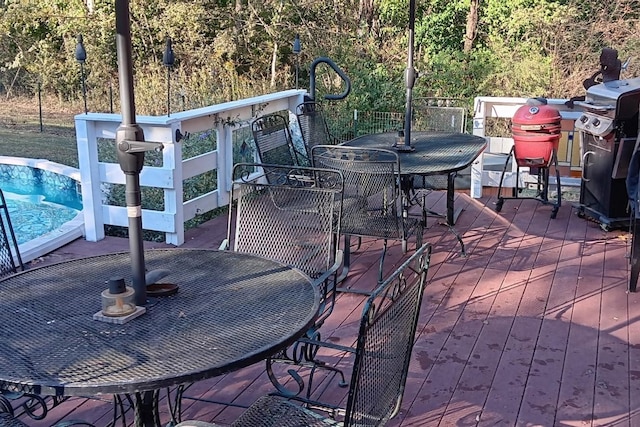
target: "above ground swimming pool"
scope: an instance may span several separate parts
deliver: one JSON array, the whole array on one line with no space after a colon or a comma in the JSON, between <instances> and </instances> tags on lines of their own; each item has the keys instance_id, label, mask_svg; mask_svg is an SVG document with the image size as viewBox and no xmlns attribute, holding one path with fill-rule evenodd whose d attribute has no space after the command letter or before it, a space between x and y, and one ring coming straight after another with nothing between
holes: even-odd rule
<instances>
[{"instance_id":1,"label":"above ground swimming pool","mask_svg":"<svg viewBox=\"0 0 640 427\"><path fill-rule=\"evenodd\" d=\"M19 245L40 237L59 228L69 221L73 220L80 211L75 208L47 201L47 197L40 194L28 194L26 195L4 190L6 187L5 183L0 182L0 187L3 191L14 231Z\"/></svg>"},{"instance_id":2,"label":"above ground swimming pool","mask_svg":"<svg viewBox=\"0 0 640 427\"><path fill-rule=\"evenodd\" d=\"M14 231L24 263L28 262L53 250L83 235L82 201L79 185L77 180L64 174L69 168L51 162L35 161L30 159L0 158L0 187L3 191ZM6 164L7 159L11 159L11 163L27 163L25 164Z\"/></svg>"}]
</instances>

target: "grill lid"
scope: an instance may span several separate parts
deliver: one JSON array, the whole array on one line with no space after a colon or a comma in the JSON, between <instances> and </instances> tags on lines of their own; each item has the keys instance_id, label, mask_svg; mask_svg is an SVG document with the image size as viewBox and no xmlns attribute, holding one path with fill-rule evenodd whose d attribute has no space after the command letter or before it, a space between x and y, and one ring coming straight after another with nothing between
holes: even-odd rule
<instances>
[{"instance_id":1,"label":"grill lid","mask_svg":"<svg viewBox=\"0 0 640 427\"><path fill-rule=\"evenodd\" d=\"M540 125L552 124L553 125L559 125L561 120L561 116L558 110L548 105L523 105L515 113L512 119L513 126L520 126L521 129L526 130L527 126L531 130L539 130L541 129Z\"/></svg>"},{"instance_id":2,"label":"grill lid","mask_svg":"<svg viewBox=\"0 0 640 427\"><path fill-rule=\"evenodd\" d=\"M595 85L587 89L587 93L584 101L575 102L575 104L583 108L604 114L608 111L615 110L620 99L624 97L640 94L640 78L631 78L633 79L617 80L611 81Z\"/></svg>"}]
</instances>

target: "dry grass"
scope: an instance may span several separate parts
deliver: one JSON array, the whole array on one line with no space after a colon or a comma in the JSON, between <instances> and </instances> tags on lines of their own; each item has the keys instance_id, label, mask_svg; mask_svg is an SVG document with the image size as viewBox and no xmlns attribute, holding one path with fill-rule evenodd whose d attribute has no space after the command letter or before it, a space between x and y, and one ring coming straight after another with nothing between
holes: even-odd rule
<instances>
[{"instance_id":1,"label":"dry grass","mask_svg":"<svg viewBox=\"0 0 640 427\"><path fill-rule=\"evenodd\" d=\"M36 99L22 98L0 99L0 155L33 158L41 158L67 165L77 167L78 163L75 136L74 117L79 111L73 111L68 107L56 101L43 101L41 109Z\"/></svg>"}]
</instances>

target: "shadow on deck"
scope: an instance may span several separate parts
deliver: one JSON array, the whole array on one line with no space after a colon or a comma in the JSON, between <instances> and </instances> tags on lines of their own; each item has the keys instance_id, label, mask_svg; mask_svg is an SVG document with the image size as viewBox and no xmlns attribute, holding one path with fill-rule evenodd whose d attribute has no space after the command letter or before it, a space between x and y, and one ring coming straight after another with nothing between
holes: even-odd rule
<instances>
[{"instance_id":1,"label":"shadow on deck","mask_svg":"<svg viewBox=\"0 0 640 427\"><path fill-rule=\"evenodd\" d=\"M470 199L466 194L457 194L456 206L465 208L456 226L463 238L469 255L463 258L454 235L432 217L423 238L435 246L401 413L388 424L392 426L531 426L640 425L640 294L626 293L628 276L627 233L620 231L603 232L599 225L581 218L567 201L560 209L556 219L550 219L551 208L532 200L506 200L501 213L494 212L495 198ZM234 373L195 384L186 394L248 405L261 395L273 391L261 363ZM354 342L362 296L341 293L334 312L322 329L323 337L345 344ZM74 398L55 408L44 421L26 421L32 426L48 426L60 419L88 419L99 425L108 425L111 405L99 401ZM361 249L354 254L348 282L354 288L371 289L376 282L380 241L365 240ZM92 254L128 250L127 240L108 238L96 244L78 240L58 250L38 262L47 263ZM184 401L183 418L228 423L236 417L240 409L202 402ZM226 233L226 218L221 217L188 232L184 247L217 248ZM397 244L390 247L384 267L388 273L406 258ZM345 390L331 385L322 394L327 401L344 399ZM444 210L444 196L433 192L429 200L436 210ZM163 421L170 419L163 405ZM160 244L147 244L150 248L167 246Z\"/></svg>"}]
</instances>

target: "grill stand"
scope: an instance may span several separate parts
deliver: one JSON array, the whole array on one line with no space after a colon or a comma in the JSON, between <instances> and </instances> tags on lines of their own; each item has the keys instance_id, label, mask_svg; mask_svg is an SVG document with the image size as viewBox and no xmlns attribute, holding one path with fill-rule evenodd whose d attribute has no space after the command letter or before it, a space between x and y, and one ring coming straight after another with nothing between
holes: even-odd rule
<instances>
[{"instance_id":1,"label":"grill stand","mask_svg":"<svg viewBox=\"0 0 640 427\"><path fill-rule=\"evenodd\" d=\"M523 189L519 187L520 164L517 161L515 187L513 190L513 196L507 197L501 195L504 176L508 168L509 161L515 158L514 152L515 146L513 146L508 155L502 172L498 189L498 199L496 203L496 211L501 212L505 200L510 199L531 199L536 200L545 205L552 205L553 207L551 214L552 219L556 218L557 213L561 205L561 189L560 176L557 164L557 153L554 147L549 164L540 166L530 165L537 167L538 171L537 176L537 188L535 197L523 197L519 196ZM549 174L551 165L553 165L556 175L557 197L555 202L550 200L548 196L549 184Z\"/></svg>"}]
</instances>

